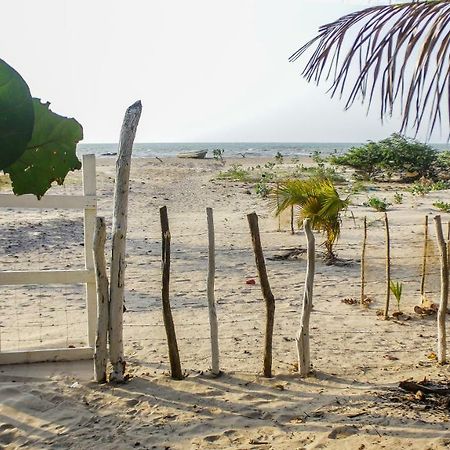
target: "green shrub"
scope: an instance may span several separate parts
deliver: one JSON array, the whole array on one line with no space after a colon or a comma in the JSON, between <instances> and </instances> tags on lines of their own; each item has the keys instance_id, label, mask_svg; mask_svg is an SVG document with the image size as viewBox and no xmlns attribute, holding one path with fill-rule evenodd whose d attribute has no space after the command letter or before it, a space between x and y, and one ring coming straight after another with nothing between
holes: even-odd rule
<instances>
[{"instance_id":1,"label":"green shrub","mask_svg":"<svg viewBox=\"0 0 450 450\"><path fill-rule=\"evenodd\" d=\"M433 203L433 206L446 213L450 213L450 204L449 202L437 201Z\"/></svg>"},{"instance_id":2,"label":"green shrub","mask_svg":"<svg viewBox=\"0 0 450 450\"><path fill-rule=\"evenodd\" d=\"M218 175L218 179L236 181L251 181L251 178L249 170L245 169L239 164L233 164L226 172L222 172Z\"/></svg>"},{"instance_id":3,"label":"green shrub","mask_svg":"<svg viewBox=\"0 0 450 450\"><path fill-rule=\"evenodd\" d=\"M396 192L394 195L394 203L397 204L402 204L403 202L403 194L401 193Z\"/></svg>"},{"instance_id":4,"label":"green shrub","mask_svg":"<svg viewBox=\"0 0 450 450\"><path fill-rule=\"evenodd\" d=\"M364 203L364 206L372 207L373 208L377 211L379 212L383 212L387 211L387 210L390 205L386 200L385 198L381 199L377 197L370 197L367 202Z\"/></svg>"},{"instance_id":5,"label":"green shrub","mask_svg":"<svg viewBox=\"0 0 450 450\"><path fill-rule=\"evenodd\" d=\"M428 184L423 182L416 182L408 189L413 195L417 196L418 195L423 196L427 194L431 191L431 188L429 182Z\"/></svg>"}]
</instances>

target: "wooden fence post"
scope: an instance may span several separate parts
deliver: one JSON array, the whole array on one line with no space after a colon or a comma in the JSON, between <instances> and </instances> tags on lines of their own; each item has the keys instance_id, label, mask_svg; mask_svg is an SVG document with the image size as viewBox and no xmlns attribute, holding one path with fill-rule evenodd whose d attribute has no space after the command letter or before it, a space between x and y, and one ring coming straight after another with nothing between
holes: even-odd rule
<instances>
[{"instance_id":1,"label":"wooden fence post","mask_svg":"<svg viewBox=\"0 0 450 450\"><path fill-rule=\"evenodd\" d=\"M422 267L421 280L421 285L420 290L421 296L421 300L422 304L424 301L425 291L426 271L427 267L428 239L428 215L425 215L424 230L424 234L423 257Z\"/></svg>"},{"instance_id":2,"label":"wooden fence post","mask_svg":"<svg viewBox=\"0 0 450 450\"><path fill-rule=\"evenodd\" d=\"M294 223L294 207L295 206L291 205L291 215L290 220L291 234L295 234Z\"/></svg>"},{"instance_id":3,"label":"wooden fence post","mask_svg":"<svg viewBox=\"0 0 450 450\"><path fill-rule=\"evenodd\" d=\"M437 317L438 339L438 364L446 364L446 318L448 303L449 275L448 270L447 245L444 239L441 220L441 218L438 214L434 219L436 230L436 235L440 251L441 261L441 291L439 307Z\"/></svg>"},{"instance_id":4,"label":"wooden fence post","mask_svg":"<svg viewBox=\"0 0 450 450\"><path fill-rule=\"evenodd\" d=\"M105 253L106 229L105 222L103 217L97 217L94 238L94 245L93 249L96 278L97 296L97 307L98 315L94 359L94 372L95 380L100 383L106 382L106 371L108 355L107 348L107 342L109 323L109 285L106 268Z\"/></svg>"},{"instance_id":5,"label":"wooden fence post","mask_svg":"<svg viewBox=\"0 0 450 450\"><path fill-rule=\"evenodd\" d=\"M388 216L385 212L384 222L385 220L386 242L386 298L384 314L384 319L388 319L389 315L390 293L391 268L390 247L390 236Z\"/></svg>"},{"instance_id":6,"label":"wooden fence post","mask_svg":"<svg viewBox=\"0 0 450 450\"><path fill-rule=\"evenodd\" d=\"M366 253L367 237L367 219L368 218L364 217L363 228L364 226L363 237L362 249L361 258L361 291L360 304L364 306L365 294L365 257Z\"/></svg>"},{"instance_id":7,"label":"wooden fence post","mask_svg":"<svg viewBox=\"0 0 450 450\"><path fill-rule=\"evenodd\" d=\"M110 328L109 332L110 354L110 359L112 366L110 381L123 382L125 378L125 363L123 351L123 314L124 292L126 240L129 182L132 148L142 109L141 101L138 101L129 107L125 114L120 135L118 155L116 165L116 172L112 234L112 254L110 272Z\"/></svg>"},{"instance_id":8,"label":"wooden fence post","mask_svg":"<svg viewBox=\"0 0 450 450\"><path fill-rule=\"evenodd\" d=\"M313 291L315 267L315 239L311 230L310 219L305 219L303 225L307 242L307 265L302 309L301 324L300 328L297 334L296 340L298 356L298 370L301 377L307 377L311 369L310 355L309 328L310 316L312 308Z\"/></svg>"},{"instance_id":9,"label":"wooden fence post","mask_svg":"<svg viewBox=\"0 0 450 450\"><path fill-rule=\"evenodd\" d=\"M211 373L216 376L220 374L219 355L218 330L218 323L215 299L215 240L213 214L212 208L206 208L208 232L208 264L207 287L207 292L210 328L211 348Z\"/></svg>"},{"instance_id":10,"label":"wooden fence post","mask_svg":"<svg viewBox=\"0 0 450 450\"><path fill-rule=\"evenodd\" d=\"M262 293L265 300L266 310L266 322L265 339L263 372L265 377L270 378L272 377L272 348L274 321L275 309L275 301L268 278L266 268L260 237L258 221L258 217L256 213L252 213L247 215L252 241L256 264L260 281Z\"/></svg>"},{"instance_id":11,"label":"wooden fence post","mask_svg":"<svg viewBox=\"0 0 450 450\"><path fill-rule=\"evenodd\" d=\"M163 317L168 343L169 358L171 369L171 378L182 381L183 377L175 330L170 304L169 290L170 286L170 246L171 238L168 219L167 208L165 206L160 208L160 217L162 236L162 295Z\"/></svg>"}]
</instances>

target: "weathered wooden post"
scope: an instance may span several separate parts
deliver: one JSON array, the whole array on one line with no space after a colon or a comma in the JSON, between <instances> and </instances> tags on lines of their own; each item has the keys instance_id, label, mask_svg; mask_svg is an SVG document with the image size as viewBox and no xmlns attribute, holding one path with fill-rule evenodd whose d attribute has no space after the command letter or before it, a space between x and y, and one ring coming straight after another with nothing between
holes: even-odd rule
<instances>
[{"instance_id":1,"label":"weathered wooden post","mask_svg":"<svg viewBox=\"0 0 450 450\"><path fill-rule=\"evenodd\" d=\"M96 381L100 383L106 382L106 371L108 355L107 346L107 342L109 323L109 285L106 268L105 253L106 231L105 221L103 217L97 217L94 238L94 245L93 249L96 278L97 296L97 309L98 313L97 328L97 333L95 345L94 362L94 376Z\"/></svg>"},{"instance_id":2,"label":"weathered wooden post","mask_svg":"<svg viewBox=\"0 0 450 450\"><path fill-rule=\"evenodd\" d=\"M271 290L267 274L264 256L261 244L258 221L258 217L256 213L252 213L247 215L252 241L256 265L260 281L262 293L265 301L266 309L266 323L265 338L264 355L263 372L265 377L270 378L272 377L272 348L275 306L275 300Z\"/></svg>"},{"instance_id":3,"label":"weathered wooden post","mask_svg":"<svg viewBox=\"0 0 450 450\"><path fill-rule=\"evenodd\" d=\"M424 228L424 232L423 255L422 269L421 278L421 285L420 289L421 297L421 302L423 303L425 299L425 288L426 276L428 252L428 215L425 216Z\"/></svg>"},{"instance_id":4,"label":"weathered wooden post","mask_svg":"<svg viewBox=\"0 0 450 450\"><path fill-rule=\"evenodd\" d=\"M367 238L367 219L368 218L364 217L363 226L364 231L363 232L362 252L361 255L361 289L360 304L364 306L365 296L365 258L366 254Z\"/></svg>"},{"instance_id":5,"label":"weathered wooden post","mask_svg":"<svg viewBox=\"0 0 450 450\"><path fill-rule=\"evenodd\" d=\"M124 294L126 239L129 183L132 148L142 109L141 101L138 101L129 107L125 114L120 135L118 154L116 165L116 174L112 234L112 254L110 272L110 306L109 310L110 324L109 334L110 352L110 359L112 366L110 381L124 382L125 364L123 349L123 314Z\"/></svg>"},{"instance_id":6,"label":"weathered wooden post","mask_svg":"<svg viewBox=\"0 0 450 450\"><path fill-rule=\"evenodd\" d=\"M216 376L220 374L219 355L218 328L218 323L215 299L215 236L214 229L213 212L212 208L206 208L208 233L208 264L207 287L207 293L209 316L210 329L211 347L211 373Z\"/></svg>"},{"instance_id":7,"label":"weathered wooden post","mask_svg":"<svg viewBox=\"0 0 450 450\"><path fill-rule=\"evenodd\" d=\"M182 381L183 377L175 330L170 304L170 247L171 238L168 219L167 208L166 206L160 208L160 217L162 236L162 297L163 317L167 338L169 353L169 358L171 369L171 378Z\"/></svg>"},{"instance_id":8,"label":"weathered wooden post","mask_svg":"<svg viewBox=\"0 0 450 450\"><path fill-rule=\"evenodd\" d=\"M391 266L390 249L390 236L388 216L386 212L384 218L385 223L386 241L386 297L384 315L384 319L388 319L389 315L390 293Z\"/></svg>"},{"instance_id":9,"label":"weathered wooden post","mask_svg":"<svg viewBox=\"0 0 450 450\"><path fill-rule=\"evenodd\" d=\"M310 353L309 330L310 315L312 308L313 291L315 268L315 239L311 229L310 219L305 219L303 225L307 242L307 265L301 319L301 324L298 332L296 338L298 357L298 369L300 377L307 377L311 370Z\"/></svg>"},{"instance_id":10,"label":"weathered wooden post","mask_svg":"<svg viewBox=\"0 0 450 450\"><path fill-rule=\"evenodd\" d=\"M436 235L440 251L441 261L440 267L441 277L441 291L439 307L437 317L438 339L438 364L446 364L446 350L447 346L446 339L446 317L448 305L449 276L448 269L448 260L447 245L444 239L441 220L441 218L438 214L434 219L436 230Z\"/></svg>"},{"instance_id":11,"label":"weathered wooden post","mask_svg":"<svg viewBox=\"0 0 450 450\"><path fill-rule=\"evenodd\" d=\"M294 223L294 207L295 206L291 205L291 209L290 214L291 212L290 218L290 222L291 234L295 234Z\"/></svg>"}]
</instances>

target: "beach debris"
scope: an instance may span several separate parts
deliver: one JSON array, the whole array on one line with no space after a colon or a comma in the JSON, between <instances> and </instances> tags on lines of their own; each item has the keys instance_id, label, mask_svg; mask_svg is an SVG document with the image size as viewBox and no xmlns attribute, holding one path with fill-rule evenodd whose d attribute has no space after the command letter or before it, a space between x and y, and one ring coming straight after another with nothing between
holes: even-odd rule
<instances>
[{"instance_id":1,"label":"beach debris","mask_svg":"<svg viewBox=\"0 0 450 450\"><path fill-rule=\"evenodd\" d=\"M352 297L347 297L343 299L341 299L341 302L348 305L358 305L362 304L364 306L368 306L372 303L372 299L368 297L365 296L362 302Z\"/></svg>"},{"instance_id":2,"label":"beach debris","mask_svg":"<svg viewBox=\"0 0 450 450\"><path fill-rule=\"evenodd\" d=\"M248 279L244 282L248 285L256 285L256 283L255 279L251 278L252 279Z\"/></svg>"},{"instance_id":3,"label":"beach debris","mask_svg":"<svg viewBox=\"0 0 450 450\"><path fill-rule=\"evenodd\" d=\"M328 438L331 439L342 439L358 433L358 428L354 426L349 426L343 425L345 426L339 426L335 428L329 433Z\"/></svg>"}]
</instances>

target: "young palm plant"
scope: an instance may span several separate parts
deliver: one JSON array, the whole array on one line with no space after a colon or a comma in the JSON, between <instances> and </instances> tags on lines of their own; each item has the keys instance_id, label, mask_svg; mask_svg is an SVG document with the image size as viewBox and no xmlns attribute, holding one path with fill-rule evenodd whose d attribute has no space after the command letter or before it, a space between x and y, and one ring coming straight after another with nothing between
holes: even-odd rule
<instances>
[{"instance_id":1,"label":"young palm plant","mask_svg":"<svg viewBox=\"0 0 450 450\"><path fill-rule=\"evenodd\" d=\"M306 218L309 218L313 229L325 234L325 240L323 244L326 250L325 259L328 263L332 263L337 258L332 248L339 237L341 228L341 213L346 210L349 204L349 198L341 199L332 181L327 179L319 178L312 178L308 179L293 179L284 181L278 184L275 193L278 199L278 203L276 209L277 216L283 211L294 206L299 207L299 224Z\"/></svg>"}]
</instances>

